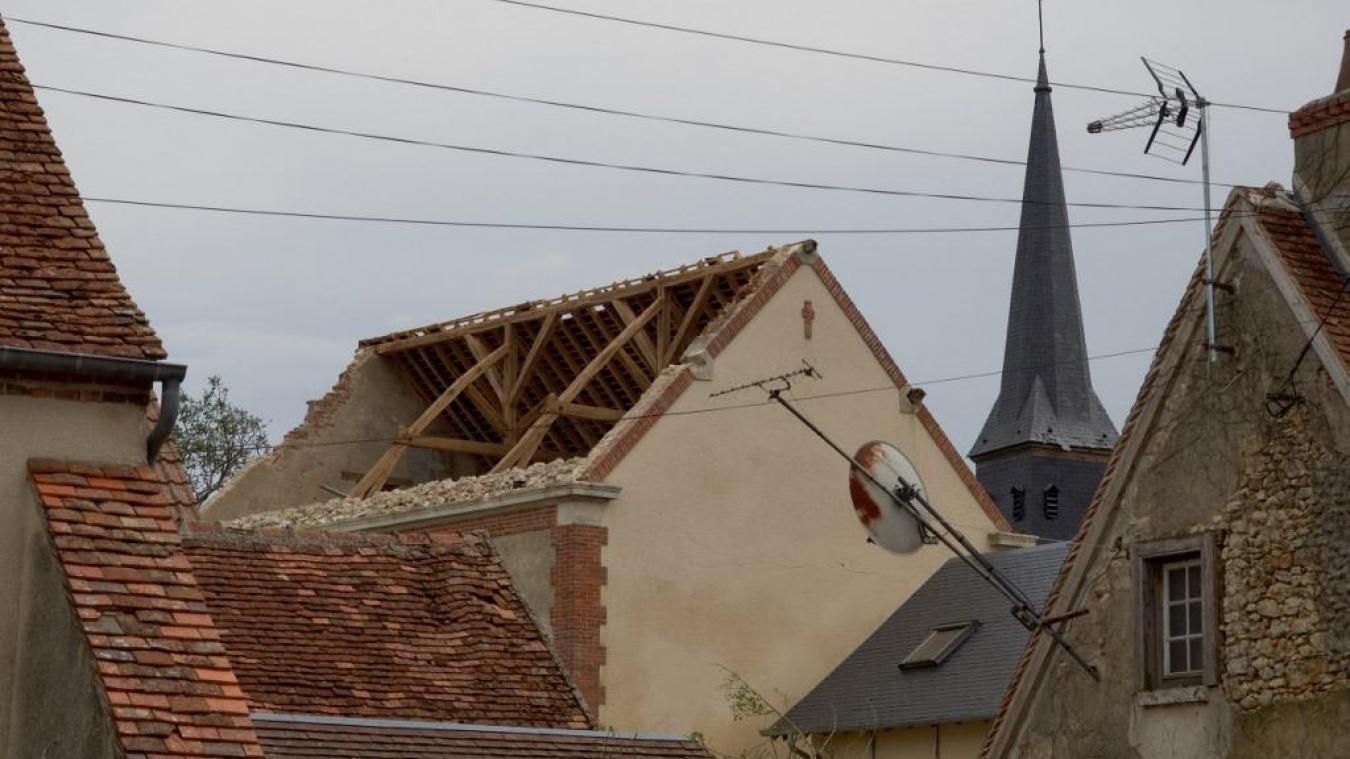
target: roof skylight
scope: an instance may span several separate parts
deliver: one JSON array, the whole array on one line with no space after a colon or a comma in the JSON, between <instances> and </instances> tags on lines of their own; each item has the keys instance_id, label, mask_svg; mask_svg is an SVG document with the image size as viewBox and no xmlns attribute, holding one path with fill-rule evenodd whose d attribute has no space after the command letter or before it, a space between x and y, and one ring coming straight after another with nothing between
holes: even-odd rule
<instances>
[{"instance_id":1,"label":"roof skylight","mask_svg":"<svg viewBox=\"0 0 1350 759\"><path fill-rule=\"evenodd\" d=\"M933 630L898 666L902 669L911 669L937 666L947 659L977 628L978 622L972 621L944 625Z\"/></svg>"}]
</instances>

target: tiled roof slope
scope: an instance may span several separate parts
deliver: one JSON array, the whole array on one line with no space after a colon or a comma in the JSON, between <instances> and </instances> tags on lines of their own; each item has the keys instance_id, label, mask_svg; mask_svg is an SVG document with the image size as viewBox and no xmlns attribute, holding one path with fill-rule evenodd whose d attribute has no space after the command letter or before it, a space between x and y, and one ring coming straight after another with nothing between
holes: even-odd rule
<instances>
[{"instance_id":1,"label":"tiled roof slope","mask_svg":"<svg viewBox=\"0 0 1350 759\"><path fill-rule=\"evenodd\" d=\"M0 345L151 359L167 356L147 320L125 290L87 214L5 28L0 21Z\"/></svg>"},{"instance_id":2,"label":"tiled roof slope","mask_svg":"<svg viewBox=\"0 0 1350 759\"><path fill-rule=\"evenodd\" d=\"M208 525L193 525L183 543L231 654L234 669L254 711L381 717L524 726L588 728L592 725L573 687L545 641L486 539L478 536L408 534L397 536L235 531Z\"/></svg>"},{"instance_id":3,"label":"tiled roof slope","mask_svg":"<svg viewBox=\"0 0 1350 759\"><path fill-rule=\"evenodd\" d=\"M773 732L824 733L873 730L916 725L993 719L1028 636L1027 630L1011 616L1007 600L958 558L951 558L838 667L788 712ZM989 560L1037 603L1044 601L1069 546L1062 542L990 555ZM973 621L980 625L946 660L936 667L902 670L897 666L934 630L942 625Z\"/></svg>"},{"instance_id":4,"label":"tiled roof slope","mask_svg":"<svg viewBox=\"0 0 1350 759\"><path fill-rule=\"evenodd\" d=\"M1335 347L1343 363L1350 369L1350 292L1341 293L1346 287L1346 279L1336 269L1331 258L1321 245L1314 230L1303 215L1289 208L1266 202L1260 206L1255 219L1272 243L1278 256L1317 319L1322 322L1322 331ZM1248 190L1252 193L1273 194L1271 190Z\"/></svg>"},{"instance_id":5,"label":"tiled roof slope","mask_svg":"<svg viewBox=\"0 0 1350 759\"><path fill-rule=\"evenodd\" d=\"M288 715L258 715L258 729L269 759L308 759L318 757L343 757L347 759L496 759L594 759L601 756L616 759L710 759L710 754L694 740L589 731L553 730L495 730L484 726L378 720L340 720L324 721Z\"/></svg>"},{"instance_id":6,"label":"tiled roof slope","mask_svg":"<svg viewBox=\"0 0 1350 759\"><path fill-rule=\"evenodd\" d=\"M67 582L71 602L93 652L121 745L128 757L171 756L231 757L264 755L248 718L248 705L181 545L173 508L185 506L157 468L98 466L34 459L29 466Z\"/></svg>"}]
</instances>

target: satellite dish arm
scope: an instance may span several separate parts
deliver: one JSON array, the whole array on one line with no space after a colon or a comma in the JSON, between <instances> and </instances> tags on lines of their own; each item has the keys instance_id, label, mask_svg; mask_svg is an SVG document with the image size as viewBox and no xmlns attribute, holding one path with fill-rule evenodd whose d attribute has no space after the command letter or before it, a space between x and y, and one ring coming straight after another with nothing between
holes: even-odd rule
<instances>
[{"instance_id":1,"label":"satellite dish arm","mask_svg":"<svg viewBox=\"0 0 1350 759\"><path fill-rule=\"evenodd\" d=\"M888 494L894 503L913 517L923 529L927 530L982 578L1014 604L1011 614L1030 631L1043 630L1090 675L1095 679L1101 679L1097 668L1085 660L1035 607L1028 597L985 558L965 536L932 507L914 485L898 475L899 487L895 488L882 483L782 396L783 388L769 390L770 399L780 404L873 484ZM945 533L935 529L915 505L915 501L942 526Z\"/></svg>"}]
</instances>

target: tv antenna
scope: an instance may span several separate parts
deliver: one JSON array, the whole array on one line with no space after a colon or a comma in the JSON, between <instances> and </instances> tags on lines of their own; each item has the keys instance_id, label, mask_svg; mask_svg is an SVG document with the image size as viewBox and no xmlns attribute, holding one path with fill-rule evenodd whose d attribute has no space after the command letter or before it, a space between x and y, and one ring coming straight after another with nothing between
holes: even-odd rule
<instances>
[{"instance_id":1,"label":"tv antenna","mask_svg":"<svg viewBox=\"0 0 1350 759\"><path fill-rule=\"evenodd\" d=\"M1012 603L1011 615L1030 632L1043 631L1094 679L1100 679L1099 671L1072 647L1055 625L1087 613L1085 609L1054 617L1046 617L1019 587L988 561L970 541L931 504L912 464L900 450L888 444L875 441L863 445L857 457L851 456L782 395L791 388L791 378L796 376L819 377L819 373L807 363L807 369L767 378L730 388L713 395L754 388L767 392L770 400L779 404L850 464L850 489L859 518L871 536L871 541L895 553L911 553L925 542L941 543L986 582Z\"/></svg>"},{"instance_id":2,"label":"tv antenna","mask_svg":"<svg viewBox=\"0 0 1350 759\"><path fill-rule=\"evenodd\" d=\"M1087 124L1087 131L1092 134L1138 128L1152 127L1143 152L1183 166L1189 162L1198 143L1200 148L1202 169L1206 247L1207 343L1208 360L1213 364L1219 351L1230 351L1217 344L1215 309L1215 282L1209 148L1210 104L1195 88L1182 71L1146 58L1141 59L1157 87L1159 94L1128 110Z\"/></svg>"}]
</instances>

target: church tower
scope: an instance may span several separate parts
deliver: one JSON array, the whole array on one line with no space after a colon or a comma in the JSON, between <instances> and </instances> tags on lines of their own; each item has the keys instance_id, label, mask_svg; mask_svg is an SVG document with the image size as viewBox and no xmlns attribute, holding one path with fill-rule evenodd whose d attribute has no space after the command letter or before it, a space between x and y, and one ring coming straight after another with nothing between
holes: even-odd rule
<instances>
[{"instance_id":1,"label":"church tower","mask_svg":"<svg viewBox=\"0 0 1350 759\"><path fill-rule=\"evenodd\" d=\"M1044 48L1041 49L1035 96L1000 393L969 456L976 464L977 476L1015 530L1053 539L1069 539L1074 534L1100 480L1118 434L1092 386L1087 355Z\"/></svg>"}]
</instances>

